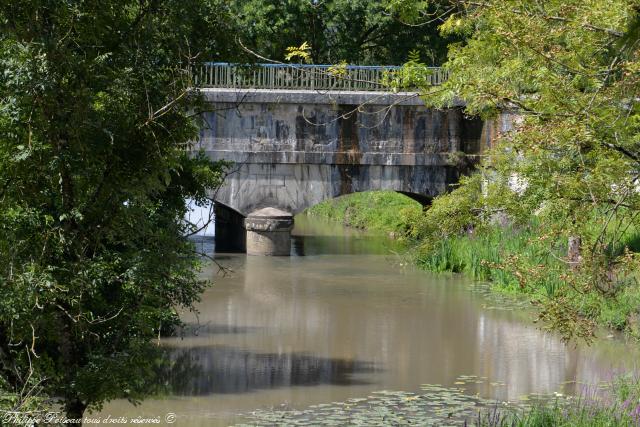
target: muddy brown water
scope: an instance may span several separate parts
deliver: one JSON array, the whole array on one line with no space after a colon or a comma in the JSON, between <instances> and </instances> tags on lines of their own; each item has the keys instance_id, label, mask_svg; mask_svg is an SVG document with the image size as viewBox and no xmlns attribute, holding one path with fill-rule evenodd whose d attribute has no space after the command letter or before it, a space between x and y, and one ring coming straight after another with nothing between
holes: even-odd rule
<instances>
[{"instance_id":1,"label":"muddy brown water","mask_svg":"<svg viewBox=\"0 0 640 427\"><path fill-rule=\"evenodd\" d=\"M487 378L481 383L464 384L465 392L499 400L517 400L532 393L581 393L584 389L610 379L617 371L635 369L640 357L638 350L619 339L602 338L589 347L563 344L557 336L540 331L532 322L534 312L476 291L469 281L457 276L435 275L406 266L391 241L383 238L367 236L342 227L297 217L292 257L249 257L239 254L217 254L218 261L233 271L221 278L212 267L203 273L216 282L203 296L197 317L187 312L182 316L188 325L182 336L162 340L173 361L183 369L167 378L174 392L167 397L147 399L137 407L123 400L107 403L98 416L157 418L164 425L168 416L173 425L196 426L227 425L243 421L241 414L264 408L305 408L311 405L340 401L382 390L419 391L421 383L458 387L461 374Z\"/></svg>"}]
</instances>

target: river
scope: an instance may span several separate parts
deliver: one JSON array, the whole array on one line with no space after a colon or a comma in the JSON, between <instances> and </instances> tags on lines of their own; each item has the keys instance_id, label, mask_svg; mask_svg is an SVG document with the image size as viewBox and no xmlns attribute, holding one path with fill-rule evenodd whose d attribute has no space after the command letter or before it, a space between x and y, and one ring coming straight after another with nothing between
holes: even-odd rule
<instances>
[{"instance_id":1,"label":"river","mask_svg":"<svg viewBox=\"0 0 640 427\"><path fill-rule=\"evenodd\" d=\"M484 380L464 383L464 393L502 400L517 400L532 393L582 393L585 387L607 380L622 369L633 369L640 353L617 338L600 339L589 347L563 344L557 336L540 331L533 323L534 313L524 305L491 296L460 276L434 275L408 266L395 254L398 248L386 238L369 236L338 226L298 217L294 231L292 257L250 257L240 254L217 254L215 259L230 270L222 277L212 265L202 273L216 282L203 296L197 316L186 312L183 317L188 326L182 336L162 340L175 363L185 369L167 379L173 384L174 395L146 400L137 408L125 401L109 402L100 413L115 416L158 416L174 412L177 425L192 426L227 425L243 421L241 414L264 408L298 408L366 396L377 390L419 391L422 384L440 384L448 388L461 385L460 376L475 376Z\"/></svg>"}]
</instances>

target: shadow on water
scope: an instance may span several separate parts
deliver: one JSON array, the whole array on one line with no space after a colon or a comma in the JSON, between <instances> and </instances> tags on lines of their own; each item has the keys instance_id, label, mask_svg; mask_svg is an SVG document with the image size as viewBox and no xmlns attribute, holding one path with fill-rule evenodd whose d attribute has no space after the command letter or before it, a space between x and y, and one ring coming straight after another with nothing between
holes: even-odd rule
<instances>
[{"instance_id":1,"label":"shadow on water","mask_svg":"<svg viewBox=\"0 0 640 427\"><path fill-rule=\"evenodd\" d=\"M245 393L261 389L270 389L295 386L312 386L325 384L341 386L370 384L368 382L353 378L354 374L365 374L377 371L372 363L355 360L324 358L302 353L263 353L223 346L206 346L208 347L176 348L169 350L169 357L173 363L170 371L164 374L165 382L169 384L172 394L183 396L203 396L215 394L224 394Z\"/></svg>"},{"instance_id":2,"label":"shadow on water","mask_svg":"<svg viewBox=\"0 0 640 427\"><path fill-rule=\"evenodd\" d=\"M224 324L219 324L187 322L181 327L177 328L173 336L183 338L190 336L206 337L207 336L217 335L246 334L255 332L262 328L254 327L240 326Z\"/></svg>"}]
</instances>

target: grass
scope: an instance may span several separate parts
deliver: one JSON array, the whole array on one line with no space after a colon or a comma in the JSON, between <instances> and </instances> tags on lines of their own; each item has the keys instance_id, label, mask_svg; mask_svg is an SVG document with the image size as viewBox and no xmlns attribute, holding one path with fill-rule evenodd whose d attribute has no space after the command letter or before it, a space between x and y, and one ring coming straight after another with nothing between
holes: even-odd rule
<instances>
[{"instance_id":1,"label":"grass","mask_svg":"<svg viewBox=\"0 0 640 427\"><path fill-rule=\"evenodd\" d=\"M579 403L572 406L567 406L556 404L545 406L539 406L518 414L501 414L499 410L489 411L479 416L476 426L481 427L579 427L583 426L596 427L629 427L638 425L639 418L629 413L624 413L617 408L609 408L593 403Z\"/></svg>"},{"instance_id":2,"label":"grass","mask_svg":"<svg viewBox=\"0 0 640 427\"><path fill-rule=\"evenodd\" d=\"M560 244L552 245L541 236L543 231L533 222L530 226L516 229L510 228L491 227L475 236L461 235L448 237L435 242L423 243L411 254L414 260L420 267L433 272L448 272L461 273L477 281L490 282L495 290L528 294L532 300L551 299L561 293L565 301L583 316L591 318L599 325L618 330L625 330L635 337L640 339L640 329L638 323L640 308L640 287L635 276L631 276L617 283L616 291L607 294L598 292L593 289L584 290L578 286L574 289L567 285L567 265L562 259L566 253L566 245ZM628 240L636 240L631 235Z\"/></svg>"},{"instance_id":3,"label":"grass","mask_svg":"<svg viewBox=\"0 0 640 427\"><path fill-rule=\"evenodd\" d=\"M605 396L598 395L593 393L573 401L557 401L542 405L537 405L530 409L517 412L508 412L496 407L480 413L475 423L478 427L595 427L628 427L640 425L640 378L633 374L627 374L614 379L609 388L609 393Z\"/></svg>"},{"instance_id":4,"label":"grass","mask_svg":"<svg viewBox=\"0 0 640 427\"><path fill-rule=\"evenodd\" d=\"M447 272L462 273L475 280L493 283L504 290L517 291L525 290L516 268L531 270L538 266L544 265L547 274L543 274L539 271L528 271L529 276L537 277L535 288L544 290L547 295L553 295L559 285L558 274L564 267L559 259L561 255L549 251L544 245L538 244L537 230L533 228L514 229L510 228L492 228L477 236L463 235L450 237L427 245L419 246L414 255L415 262L424 269L436 272Z\"/></svg>"},{"instance_id":5,"label":"grass","mask_svg":"<svg viewBox=\"0 0 640 427\"><path fill-rule=\"evenodd\" d=\"M408 197L392 191L373 191L371 192L356 193L323 202L307 210L307 215L341 223L347 226L379 233L398 235L403 234L406 230L408 216L419 214L422 210L422 205Z\"/></svg>"}]
</instances>

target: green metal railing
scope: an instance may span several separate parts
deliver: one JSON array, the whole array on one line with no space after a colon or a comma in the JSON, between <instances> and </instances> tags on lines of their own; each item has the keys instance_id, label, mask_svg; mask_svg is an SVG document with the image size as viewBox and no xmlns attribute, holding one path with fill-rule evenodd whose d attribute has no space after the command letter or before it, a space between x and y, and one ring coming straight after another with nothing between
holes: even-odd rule
<instances>
[{"instance_id":1,"label":"green metal railing","mask_svg":"<svg viewBox=\"0 0 640 427\"><path fill-rule=\"evenodd\" d=\"M361 91L391 91L389 84L395 73L402 67L392 66L353 66L266 64L245 65L225 63L207 63L194 74L194 82L196 86L206 88L271 89ZM429 85L439 85L446 81L448 74L444 69L437 67L427 67L427 72L425 76L425 83Z\"/></svg>"}]
</instances>

